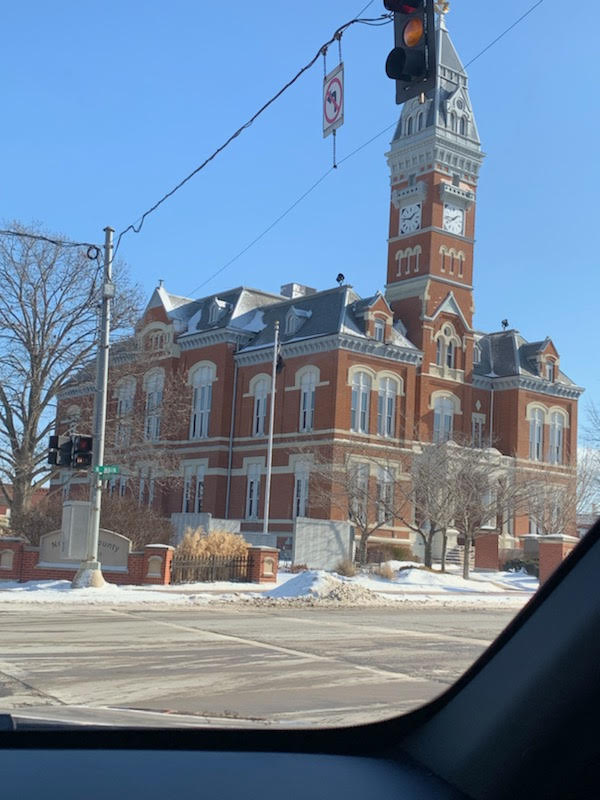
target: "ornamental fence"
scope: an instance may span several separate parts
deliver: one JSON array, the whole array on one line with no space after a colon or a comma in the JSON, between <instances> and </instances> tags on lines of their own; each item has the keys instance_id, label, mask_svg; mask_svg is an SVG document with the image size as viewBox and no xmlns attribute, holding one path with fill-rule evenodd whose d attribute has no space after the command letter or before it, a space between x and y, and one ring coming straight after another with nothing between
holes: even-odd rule
<instances>
[{"instance_id":1,"label":"ornamental fence","mask_svg":"<svg viewBox=\"0 0 600 800\"><path fill-rule=\"evenodd\" d=\"M221 556L197 557L198 558L183 557L175 555L171 567L171 584L198 582L233 581L245 582L249 580L248 571L248 556L233 557Z\"/></svg>"}]
</instances>

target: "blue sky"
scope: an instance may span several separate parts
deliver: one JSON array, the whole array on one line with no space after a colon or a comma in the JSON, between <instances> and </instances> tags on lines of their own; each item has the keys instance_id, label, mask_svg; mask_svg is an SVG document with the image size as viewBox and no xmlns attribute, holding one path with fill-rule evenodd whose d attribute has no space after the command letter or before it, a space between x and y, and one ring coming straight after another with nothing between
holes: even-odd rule
<instances>
[{"instance_id":1,"label":"blue sky","mask_svg":"<svg viewBox=\"0 0 600 800\"><path fill-rule=\"evenodd\" d=\"M0 60L3 76L2 170L0 218L33 221L77 239L100 241L105 224L122 230L206 157L304 64L338 25L354 17L366 0L307 0L295 6L269 0L211 3L188 0L86 3L61 0L52 4L23 0L4 9ZM486 158L479 183L475 262L476 327L495 331L505 317L530 340L551 336L559 350L566 373L588 389L581 402L600 401L596 324L600 284L595 232L598 226L598 65L586 33L598 25L593 4L570 6L547 0L469 68L471 96ZM328 170L331 164L331 139L322 140L320 99L323 70L321 61L219 157L148 219L141 233L125 235L119 253L149 296L160 277L174 293L189 294L231 259ZM346 161L255 246L198 292L198 296L242 284L276 292L281 283L299 281L322 289L331 287L340 270L363 296L385 285L389 190L385 158L391 131ZM383 66L392 42L392 27L353 26L342 39L346 76L346 120L337 137L340 159L396 120L399 112ZM479 0L454 0L446 22L463 63L468 61L533 4L533 0L500 4ZM379 16L383 2L374 1L365 15ZM338 57L334 49L327 60L330 69Z\"/></svg>"}]
</instances>

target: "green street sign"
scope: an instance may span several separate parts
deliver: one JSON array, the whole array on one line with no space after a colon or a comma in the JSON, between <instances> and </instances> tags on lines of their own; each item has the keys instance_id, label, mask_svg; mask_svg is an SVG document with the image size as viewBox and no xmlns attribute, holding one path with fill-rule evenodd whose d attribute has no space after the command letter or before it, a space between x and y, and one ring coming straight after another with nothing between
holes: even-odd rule
<instances>
[{"instance_id":1,"label":"green street sign","mask_svg":"<svg viewBox=\"0 0 600 800\"><path fill-rule=\"evenodd\" d=\"M114 475L119 474L121 468L117 465L100 465L94 467L93 471L100 474L105 476L110 475Z\"/></svg>"}]
</instances>

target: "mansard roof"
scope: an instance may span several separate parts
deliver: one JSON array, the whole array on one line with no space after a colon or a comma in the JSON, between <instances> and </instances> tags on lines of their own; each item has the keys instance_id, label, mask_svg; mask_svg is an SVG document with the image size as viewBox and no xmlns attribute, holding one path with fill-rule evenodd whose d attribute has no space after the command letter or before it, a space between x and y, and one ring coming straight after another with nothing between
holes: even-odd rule
<instances>
[{"instance_id":1,"label":"mansard roof","mask_svg":"<svg viewBox=\"0 0 600 800\"><path fill-rule=\"evenodd\" d=\"M481 335L477 341L481 354L480 363L474 366L474 374L489 377L507 377L518 376L538 378L543 378L538 357L546 348L548 344L553 344L549 338L529 343L518 331L513 329ZM561 371L558 371L554 381L574 387L577 385Z\"/></svg>"}]
</instances>

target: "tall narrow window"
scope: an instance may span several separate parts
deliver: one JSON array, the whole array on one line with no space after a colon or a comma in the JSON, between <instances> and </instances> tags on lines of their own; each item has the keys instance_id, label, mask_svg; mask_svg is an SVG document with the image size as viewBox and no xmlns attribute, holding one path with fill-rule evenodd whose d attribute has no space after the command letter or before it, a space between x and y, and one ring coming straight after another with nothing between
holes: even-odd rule
<instances>
[{"instance_id":1,"label":"tall narrow window","mask_svg":"<svg viewBox=\"0 0 600 800\"><path fill-rule=\"evenodd\" d=\"M543 458L543 436L544 412L540 409L533 409L530 420L530 460L541 461Z\"/></svg>"},{"instance_id":2,"label":"tall narrow window","mask_svg":"<svg viewBox=\"0 0 600 800\"><path fill-rule=\"evenodd\" d=\"M407 128L406 131L407 135L411 135L413 132L413 118L409 117L407 124Z\"/></svg>"},{"instance_id":3,"label":"tall narrow window","mask_svg":"<svg viewBox=\"0 0 600 800\"><path fill-rule=\"evenodd\" d=\"M317 374L316 370L312 369L303 374L300 383L300 410L299 431L305 432L313 430L314 420L315 396L317 378Z\"/></svg>"},{"instance_id":4,"label":"tall narrow window","mask_svg":"<svg viewBox=\"0 0 600 800\"><path fill-rule=\"evenodd\" d=\"M359 372L354 375L352 386L351 409L351 430L355 432L368 433L369 423L369 401L371 389L371 380L367 373Z\"/></svg>"},{"instance_id":5,"label":"tall narrow window","mask_svg":"<svg viewBox=\"0 0 600 800\"><path fill-rule=\"evenodd\" d=\"M200 464L186 464L184 467L184 481L182 511L185 513L200 513L203 509L204 486L205 466Z\"/></svg>"},{"instance_id":6,"label":"tall narrow window","mask_svg":"<svg viewBox=\"0 0 600 800\"><path fill-rule=\"evenodd\" d=\"M457 120L456 116L454 112L450 112L450 127L452 131L452 132L456 132L457 126Z\"/></svg>"},{"instance_id":7,"label":"tall narrow window","mask_svg":"<svg viewBox=\"0 0 600 800\"><path fill-rule=\"evenodd\" d=\"M439 397L435 399L434 408L434 442L441 442L447 441L452 438L453 428L454 406L451 397Z\"/></svg>"},{"instance_id":8,"label":"tall narrow window","mask_svg":"<svg viewBox=\"0 0 600 800\"><path fill-rule=\"evenodd\" d=\"M417 131L421 131L423 127L423 114L424 113L420 112L417 117Z\"/></svg>"},{"instance_id":9,"label":"tall narrow window","mask_svg":"<svg viewBox=\"0 0 600 800\"><path fill-rule=\"evenodd\" d=\"M160 431L164 381L164 373L160 372L155 372L147 375L144 381L146 395L145 396L145 418L144 433L146 440L156 440L160 438Z\"/></svg>"},{"instance_id":10,"label":"tall narrow window","mask_svg":"<svg viewBox=\"0 0 600 800\"><path fill-rule=\"evenodd\" d=\"M474 447L481 448L483 447L483 432L485 420L485 416L482 414L472 414L472 443Z\"/></svg>"},{"instance_id":11,"label":"tall narrow window","mask_svg":"<svg viewBox=\"0 0 600 800\"><path fill-rule=\"evenodd\" d=\"M295 472L294 500L293 513L293 517L304 517L307 515L308 501L309 475L309 466L305 463L300 463L296 465Z\"/></svg>"},{"instance_id":12,"label":"tall narrow window","mask_svg":"<svg viewBox=\"0 0 600 800\"><path fill-rule=\"evenodd\" d=\"M555 378L555 363L549 360L546 364L546 380L553 382Z\"/></svg>"},{"instance_id":13,"label":"tall narrow window","mask_svg":"<svg viewBox=\"0 0 600 800\"><path fill-rule=\"evenodd\" d=\"M460 134L464 136L465 134L466 136L466 119L463 115L460 119Z\"/></svg>"},{"instance_id":14,"label":"tall narrow window","mask_svg":"<svg viewBox=\"0 0 600 800\"><path fill-rule=\"evenodd\" d=\"M481 350L479 345L475 344L474 346L473 353L473 363L475 364L479 364L481 360Z\"/></svg>"},{"instance_id":15,"label":"tall narrow window","mask_svg":"<svg viewBox=\"0 0 600 800\"><path fill-rule=\"evenodd\" d=\"M379 523L392 523L394 518L393 508L394 500L394 476L392 471L386 468L381 467L378 472L377 493L377 517Z\"/></svg>"},{"instance_id":16,"label":"tall narrow window","mask_svg":"<svg viewBox=\"0 0 600 800\"><path fill-rule=\"evenodd\" d=\"M192 379L193 392L192 399L192 409L190 425L190 438L195 439L206 438L209 433L209 427L212 397L212 385L214 378L214 370L211 366L207 365L198 368L194 371Z\"/></svg>"},{"instance_id":17,"label":"tall narrow window","mask_svg":"<svg viewBox=\"0 0 600 800\"><path fill-rule=\"evenodd\" d=\"M257 519L259 511L260 487L260 482L261 466L258 464L250 464L248 468L247 483L246 510L246 518L251 519Z\"/></svg>"},{"instance_id":18,"label":"tall narrow window","mask_svg":"<svg viewBox=\"0 0 600 800\"><path fill-rule=\"evenodd\" d=\"M436 365L443 366L444 362L444 343L443 338L439 337L436 341Z\"/></svg>"},{"instance_id":19,"label":"tall narrow window","mask_svg":"<svg viewBox=\"0 0 600 800\"><path fill-rule=\"evenodd\" d=\"M378 432L380 436L390 437L394 437L395 405L397 390L397 382L390 378L384 378L379 381L378 406Z\"/></svg>"},{"instance_id":20,"label":"tall narrow window","mask_svg":"<svg viewBox=\"0 0 600 800\"><path fill-rule=\"evenodd\" d=\"M380 319L376 319L374 323L374 337L376 341L382 342L384 341L385 327L385 322Z\"/></svg>"},{"instance_id":21,"label":"tall narrow window","mask_svg":"<svg viewBox=\"0 0 600 800\"><path fill-rule=\"evenodd\" d=\"M446 349L446 366L453 369L455 366L455 358L456 350L455 345L453 341L448 341Z\"/></svg>"},{"instance_id":22,"label":"tall narrow window","mask_svg":"<svg viewBox=\"0 0 600 800\"><path fill-rule=\"evenodd\" d=\"M557 464L563 463L564 417L558 412L553 412L550 419L549 444L549 459L550 463Z\"/></svg>"},{"instance_id":23,"label":"tall narrow window","mask_svg":"<svg viewBox=\"0 0 600 800\"><path fill-rule=\"evenodd\" d=\"M133 414L135 390L135 378L126 378L118 383L116 389L116 413L115 446L118 448L126 448L130 446L133 420Z\"/></svg>"},{"instance_id":24,"label":"tall narrow window","mask_svg":"<svg viewBox=\"0 0 600 800\"><path fill-rule=\"evenodd\" d=\"M268 392L268 382L266 378L262 378L255 384L254 395L253 427L252 432L254 436L260 436L264 435Z\"/></svg>"}]
</instances>

